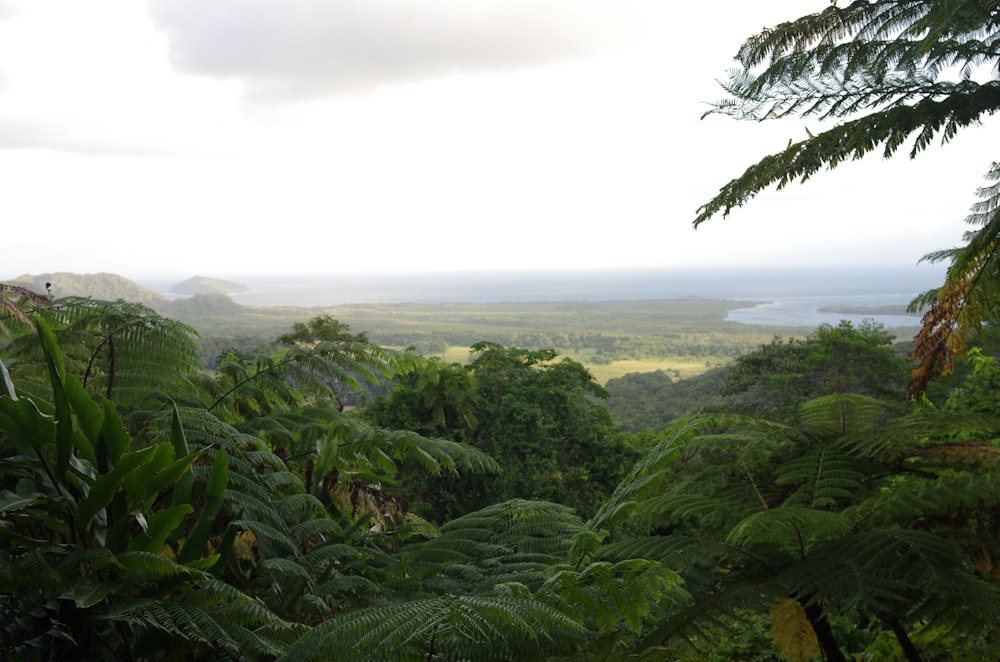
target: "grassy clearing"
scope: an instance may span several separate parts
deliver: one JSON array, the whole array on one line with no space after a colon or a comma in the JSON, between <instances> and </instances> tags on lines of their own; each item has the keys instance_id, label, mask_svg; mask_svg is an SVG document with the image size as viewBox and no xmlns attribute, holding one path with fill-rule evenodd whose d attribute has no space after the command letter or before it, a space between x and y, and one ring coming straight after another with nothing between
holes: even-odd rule
<instances>
[{"instance_id":1,"label":"grassy clearing","mask_svg":"<svg viewBox=\"0 0 1000 662\"><path fill-rule=\"evenodd\" d=\"M595 352L591 349L579 352L559 350L561 356L566 356L585 365L599 384L606 384L608 380L619 377L629 373L663 371L669 372L676 378L685 379L702 374L706 369L723 365L731 361L732 357L709 356L703 357L678 357L618 360L607 364L595 364L591 360ZM444 352L432 354L448 363L468 364L470 358L470 351L468 347L460 346L449 346Z\"/></svg>"},{"instance_id":2,"label":"grassy clearing","mask_svg":"<svg viewBox=\"0 0 1000 662\"><path fill-rule=\"evenodd\" d=\"M720 366L732 360L731 358L707 357L703 360L690 357L667 359L627 360L616 361L608 365L586 365L598 384L606 384L608 380L619 377L629 373L644 372L653 372L659 370L670 372L676 377L684 379L702 374L710 367Z\"/></svg>"}]
</instances>

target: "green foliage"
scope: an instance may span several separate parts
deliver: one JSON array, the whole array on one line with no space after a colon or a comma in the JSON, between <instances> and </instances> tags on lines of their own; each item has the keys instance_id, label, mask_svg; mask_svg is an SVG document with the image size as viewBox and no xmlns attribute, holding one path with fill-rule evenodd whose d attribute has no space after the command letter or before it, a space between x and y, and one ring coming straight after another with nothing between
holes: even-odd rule
<instances>
[{"instance_id":1,"label":"green foliage","mask_svg":"<svg viewBox=\"0 0 1000 662\"><path fill-rule=\"evenodd\" d=\"M951 392L945 406L950 410L978 412L994 414L1000 413L1000 366L994 357L984 355L981 348L975 347L970 349L966 361L971 367L970 371L961 385Z\"/></svg>"},{"instance_id":2,"label":"green foliage","mask_svg":"<svg viewBox=\"0 0 1000 662\"><path fill-rule=\"evenodd\" d=\"M407 547L396 556L401 565L385 578L389 587L408 597L404 601L374 606L334 616L302 638L288 653L288 659L370 659L413 660L439 659L524 660L563 659L614 659L616 648L640 631L652 614L660 613L661 604L679 598L678 577L656 562L644 561L566 563L575 541L588 535L582 522L565 507L550 503L518 500L497 504L443 524L439 536Z\"/></svg>"},{"instance_id":3,"label":"green foliage","mask_svg":"<svg viewBox=\"0 0 1000 662\"><path fill-rule=\"evenodd\" d=\"M500 595L496 596L440 596L369 609L334 618L313 629L299 640L284 660L392 660L407 661L464 659L473 660L542 660L566 647L566 643L581 633L582 628L576 621L549 607L531 599Z\"/></svg>"},{"instance_id":4,"label":"green foliage","mask_svg":"<svg viewBox=\"0 0 1000 662\"><path fill-rule=\"evenodd\" d=\"M39 317L52 330L67 372L77 378L91 395L101 394L112 399L121 407L146 408L161 406L166 398L179 396L189 390L199 365L196 334L190 327L161 317L143 305L119 300L113 302L76 298L55 300L50 307L39 312ZM52 397L51 384L46 376L45 355L38 334L26 326L0 352L22 391L48 399Z\"/></svg>"},{"instance_id":5,"label":"green foliage","mask_svg":"<svg viewBox=\"0 0 1000 662\"><path fill-rule=\"evenodd\" d=\"M893 337L880 325L867 322L857 327L844 320L837 326L821 325L806 339L774 340L752 352L737 358L726 374L726 380L719 393L726 396L748 394L754 410L761 412L771 411L786 416L794 415L796 408L803 402L830 393L856 393L893 401L901 401L909 363L892 349Z\"/></svg>"},{"instance_id":6,"label":"green foliage","mask_svg":"<svg viewBox=\"0 0 1000 662\"><path fill-rule=\"evenodd\" d=\"M547 569L565 561L570 553L574 537L583 532L583 524L567 507L540 501L513 500L492 505L441 524L439 535L402 552L408 576L420 579L425 589L433 593L490 593L497 584L517 583L535 591L543 584Z\"/></svg>"},{"instance_id":7,"label":"green foliage","mask_svg":"<svg viewBox=\"0 0 1000 662\"><path fill-rule=\"evenodd\" d=\"M0 614L5 625L0 637L3 652L24 655L32 650L43 659L85 658L132 655L168 647L185 650L244 652L277 655L298 630L232 587L216 583L201 567L210 567L216 559L190 553L192 563L184 565L162 553L166 543L195 511L190 503L169 504L168 494L186 482L199 453L175 454L182 445L164 441L135 449L111 402L94 403L67 369L52 332L41 318L35 318L40 348L54 403L30 396L20 397L8 382L0 399L0 581ZM159 643L147 649L150 639Z\"/></svg>"},{"instance_id":8,"label":"green foliage","mask_svg":"<svg viewBox=\"0 0 1000 662\"><path fill-rule=\"evenodd\" d=\"M887 348L878 329L859 342L857 328L826 329L825 345L780 366L841 375L850 389L826 389L783 422L728 413L706 414L677 423L641 456L617 442L609 416L597 401L607 394L578 362L557 359L556 352L481 344L469 368L383 351L328 317L295 327L272 356L230 356L218 374L175 376L190 367L191 355L151 341L160 334L188 337L186 328L152 318L124 342L149 343L149 381L174 390L125 406L86 386L87 331L105 326L39 311L31 339L19 338L5 350L19 369L0 368L0 640L4 654L53 659L174 655L188 659L476 659L601 660L750 657L775 659L764 640L768 622L787 657L810 653L810 628L824 653L935 646L932 636L966 637L971 648L998 635L1000 558L995 523L1000 515L999 423L992 415L993 362L979 361L951 404L898 417L889 403L863 394L848 366ZM434 526L409 510L405 494L433 494L431 480L451 481L465 514ZM334 384L362 383L395 374L397 387L365 417L340 408ZM97 302L88 309L98 320L146 320L147 311ZM525 495L554 493L566 503L496 496L501 488ZM514 471L494 477L498 465L486 450ZM573 511L596 513L586 524Z\"/></svg>"},{"instance_id":9,"label":"green foliage","mask_svg":"<svg viewBox=\"0 0 1000 662\"><path fill-rule=\"evenodd\" d=\"M6 653L40 650L45 658L115 656L144 658L166 649L185 657L279 658L307 626L343 609L365 607L385 597L376 581L399 575L399 562L386 554L412 539L435 535L433 528L406 514L405 505L383 489L400 461L419 460L429 472L494 471L496 463L476 449L403 431L375 429L321 401L306 404L322 393L303 380L305 393L287 379L259 385L281 371L244 372L239 387L256 387L257 401L220 409L228 421L210 411L212 394L226 389L203 377L204 391L191 380L177 398L186 403L123 418L104 393L90 394L73 372L88 372L82 361L61 352L59 336L67 338L71 350L84 353L89 331L121 322L112 335L141 345L145 338L122 335L120 329L132 325L153 335L183 330L141 308L87 301L92 320L77 308L54 318L57 328L36 316L36 342L20 339L6 350L38 358L16 361L19 371L0 370L0 539L2 650ZM169 343L152 343L144 363L151 384L166 384L189 362L191 353L174 354ZM311 450L295 458L270 452L267 437ZM389 354L348 344L343 353L364 352L360 359L380 367ZM314 352L334 366L356 365L339 359L333 347ZM20 395L15 387L22 379L49 396ZM242 396L230 385L225 398L237 400ZM320 371L323 362L306 362L306 370ZM126 424L140 425L140 436L130 435ZM48 381L45 389L37 386L36 373Z\"/></svg>"},{"instance_id":10,"label":"green foliage","mask_svg":"<svg viewBox=\"0 0 1000 662\"><path fill-rule=\"evenodd\" d=\"M848 118L753 164L742 175L723 186L718 195L699 209L694 226L743 205L771 184L781 188L796 180L804 181L823 168L833 168L845 161L859 159L881 146L884 158L890 157L912 138L911 159L940 137L942 143L1000 109L1000 83L997 79L996 10L994 3L975 0L908 2L879 0L840 7L834 2L825 10L760 32L746 41L736 55L739 65L723 85L730 96L708 111L743 119L762 120L796 115L824 120ZM913 357L917 359L909 388L911 396L919 399L933 378L951 371L955 358L964 354L966 340L985 320L993 320L998 280L996 259L998 185L979 190L980 199L968 221L980 228L965 235L966 246L929 254L925 259L952 261L944 285L915 301L913 307L928 307ZM986 177L995 183L1000 172L994 163Z\"/></svg>"},{"instance_id":11,"label":"green foliage","mask_svg":"<svg viewBox=\"0 0 1000 662\"><path fill-rule=\"evenodd\" d=\"M806 615L826 657L844 659L836 628L866 622L870 640L883 628L905 645L909 633L940 626L975 637L994 637L1000 589L996 583L994 513L1000 513L994 485L999 479L996 448L988 443L1000 430L997 419L919 412L891 421L883 404L867 396L837 393L804 403L795 425L782 425L751 418L717 415L698 417L675 429L633 471L590 525L613 528L613 538L601 551L609 559L639 557L658 560L681 573L694 601L664 618L644 644L688 641L706 654L719 628L739 628L741 623L768 615L775 600L795 600Z\"/></svg>"},{"instance_id":12,"label":"green foliage","mask_svg":"<svg viewBox=\"0 0 1000 662\"><path fill-rule=\"evenodd\" d=\"M680 379L662 370L640 373L629 373L622 377L609 380L605 386L610 395L604 404L623 431L638 432L645 430L660 432L667 428L671 422L683 416L697 413L705 409L717 409L723 407L727 401L716 394L725 381L728 372L727 368L714 368L698 376L686 379Z\"/></svg>"},{"instance_id":13,"label":"green foliage","mask_svg":"<svg viewBox=\"0 0 1000 662\"><path fill-rule=\"evenodd\" d=\"M214 399L208 408L222 411L235 418L261 416L295 405L320 402L333 402L339 410L356 403L356 396L366 388L414 364L417 358L408 353L388 350L369 342L364 334L351 335L348 327L325 315L313 318L308 324L297 323L291 332L279 337L277 343L281 348L277 352L252 355L230 349L218 358L216 368L218 378L207 383Z\"/></svg>"},{"instance_id":14,"label":"green foliage","mask_svg":"<svg viewBox=\"0 0 1000 662\"><path fill-rule=\"evenodd\" d=\"M418 371L403 376L387 396L374 403L364 414L382 427L403 427L460 440L494 457L503 473L475 481L446 479L428 481L406 474L402 480L414 502L436 501L436 511L423 511L436 521L460 515L493 503L517 497L557 501L585 514L594 512L634 458L636 453L622 442L606 409L594 401L607 395L581 364L566 358L556 361L556 351L506 348L490 342L474 345L477 355L468 367L431 362Z\"/></svg>"}]
</instances>

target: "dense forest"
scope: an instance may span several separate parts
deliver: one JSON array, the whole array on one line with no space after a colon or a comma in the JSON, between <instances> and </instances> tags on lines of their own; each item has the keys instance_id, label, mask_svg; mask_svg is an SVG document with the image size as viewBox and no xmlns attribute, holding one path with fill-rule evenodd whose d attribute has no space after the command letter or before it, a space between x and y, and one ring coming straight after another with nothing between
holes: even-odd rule
<instances>
[{"instance_id":1,"label":"dense forest","mask_svg":"<svg viewBox=\"0 0 1000 662\"><path fill-rule=\"evenodd\" d=\"M910 364L878 325L822 327L806 339L774 339L723 368L676 384L697 385L707 397L672 398L669 390L656 391L673 420L635 434L624 431L603 404L609 395L581 364L556 353L480 342L467 366L383 348L328 315L295 324L259 354L225 351L212 372L204 371L194 331L137 303L76 298L54 299L6 285L0 411L3 487L0 498L2 650L49 659L634 659L806 659L822 651L893 656L917 646L928 659L951 659L959 631L963 649L986 660L997 615L995 514L999 419L994 418L1000 365L978 350L970 354L968 370L944 402L903 405ZM625 379L643 385L654 373Z\"/></svg>"},{"instance_id":2,"label":"dense forest","mask_svg":"<svg viewBox=\"0 0 1000 662\"><path fill-rule=\"evenodd\" d=\"M478 339L464 364L372 341L367 332L325 313L297 320L256 345L221 347L208 364L195 328L138 300L59 296L14 283L0 285L0 650L5 658L56 660L696 660L1000 659L1000 364L993 354L1000 275L995 258L1000 225L1000 183L981 189L964 246L931 255L950 264L945 284L916 301L928 311L908 354L877 324L821 326L804 338L773 338L736 353L726 367L678 382L669 369L599 385L586 365L551 348ZM763 187L808 175L884 144L889 155L916 131L914 152L1000 108L997 82L939 80L956 65L995 64L996 5L983 2L879 2L837 6L764 32L745 43L719 111L745 117L822 113L849 119L751 167L701 210L698 223L746 202ZM632 409L605 406L615 390L634 399ZM640 341L621 351L647 351Z\"/></svg>"}]
</instances>

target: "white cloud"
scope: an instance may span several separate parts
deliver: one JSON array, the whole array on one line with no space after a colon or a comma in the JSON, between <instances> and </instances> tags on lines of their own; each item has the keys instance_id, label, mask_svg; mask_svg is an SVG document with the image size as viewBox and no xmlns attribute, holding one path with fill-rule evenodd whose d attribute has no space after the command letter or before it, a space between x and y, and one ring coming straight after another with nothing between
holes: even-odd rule
<instances>
[{"instance_id":1,"label":"white cloud","mask_svg":"<svg viewBox=\"0 0 1000 662\"><path fill-rule=\"evenodd\" d=\"M515 70L588 56L635 36L638 27L626 4L595 0L344 0L329 2L312 0L151 0L148 8L155 21L170 39L170 60L180 72L242 80L251 99L307 98L349 93L400 82L415 82L456 74L463 75Z\"/></svg>"}]
</instances>

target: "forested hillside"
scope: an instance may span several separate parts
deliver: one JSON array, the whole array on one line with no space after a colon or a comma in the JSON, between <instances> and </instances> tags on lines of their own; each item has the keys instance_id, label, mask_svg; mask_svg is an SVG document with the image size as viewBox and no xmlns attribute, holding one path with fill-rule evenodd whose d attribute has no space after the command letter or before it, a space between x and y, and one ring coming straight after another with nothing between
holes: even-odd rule
<instances>
[{"instance_id":1,"label":"forested hillside","mask_svg":"<svg viewBox=\"0 0 1000 662\"><path fill-rule=\"evenodd\" d=\"M675 420L683 416L721 405L723 399L717 394L726 379L727 372L726 368L714 368L701 375L681 380L676 374L661 370L650 372L631 373L608 381L606 387L610 395L605 402L614 419L624 430L631 432L646 430L659 432L665 429Z\"/></svg>"}]
</instances>

